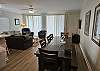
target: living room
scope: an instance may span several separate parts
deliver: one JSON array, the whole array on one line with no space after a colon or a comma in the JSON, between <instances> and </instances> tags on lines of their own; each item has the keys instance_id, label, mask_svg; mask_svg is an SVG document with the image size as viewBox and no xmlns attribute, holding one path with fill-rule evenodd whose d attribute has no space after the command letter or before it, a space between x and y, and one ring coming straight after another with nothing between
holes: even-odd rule
<instances>
[{"instance_id":1,"label":"living room","mask_svg":"<svg viewBox=\"0 0 100 71\"><path fill-rule=\"evenodd\" d=\"M12 71L10 70L14 71L14 69L18 71L24 71L28 69L29 69L28 71L34 70L32 71L37 71L38 68L36 67L38 66L37 62L38 62L35 56L35 54L33 57L31 53L33 53L33 55L38 48L36 47L39 47L37 41L34 40L34 39L38 37L38 32L42 30L47 30L47 37L49 34L53 34L53 36L60 35L61 32L64 32L64 13L67 18L67 16L71 16L69 18L70 20L69 20L70 25L69 25L68 24L65 30L65 31L69 30L69 35L70 37L73 32L77 32L78 30L78 22L80 14L80 10L77 10L77 6L76 8L75 6L76 10L68 10L67 12L67 8L64 7L64 12L63 10L59 10L59 7L56 13L56 10L47 12L48 10L45 13L45 10L40 11L42 10L35 9L38 10L34 13L29 13L28 14L28 10L23 10L20 9L29 9L31 6L30 7L31 2L29 2L29 5L25 5L28 7L25 7L19 8L18 11L14 9L12 8L14 10L10 10L10 8L7 9L8 6L9 8L9 3L5 4L5 0L3 3L1 0L1 7L0 14L1 22L2 24L3 23L4 28L1 23L1 27L1 35L3 35L4 39L2 39L1 40L4 45L0 47L4 47L7 48L5 52L1 50L2 56L1 54L1 59L0 63L1 65L0 67L2 71ZM33 46L32 43L32 38L27 37L22 35L23 34L22 29L24 28L28 28L32 31L30 32L34 32L33 40ZM27 11L26 13L22 12L20 12L22 11ZM31 58L28 61L27 60L26 62L27 58ZM14 67L15 63L18 66ZM32 4L32 8L34 7L34 4ZM53 28L54 30L51 30L51 26ZM33 47L33 50L29 48L32 47ZM31 65L27 65L28 62ZM69 27L71 25L73 26L69 28ZM25 63L24 65L23 61L25 61ZM25 66L25 64L26 68L22 68ZM72 18L74 20L72 21L71 21ZM4 21L2 19L3 17ZM68 22L67 20L66 24ZM35 24L33 25L32 23L33 23ZM58 28L55 27L58 26ZM8 36L4 36L6 35L8 35ZM6 43L5 40L3 40L6 39ZM18 20L17 22L15 21ZM57 32L52 32L55 31ZM49 9L48 7L47 9ZM33 22L31 21L35 21ZM21 59L21 63L20 61ZM57 10L57 7L56 8ZM58 22L55 22L56 21ZM60 24L61 23L63 24ZM55 24L57 25L54 25ZM30 49L27 49L28 48ZM27 53L29 54L26 54ZM34 67L31 67L32 66ZM8 68L5 68L6 67Z\"/></svg>"},{"instance_id":2,"label":"living room","mask_svg":"<svg viewBox=\"0 0 100 71\"><path fill-rule=\"evenodd\" d=\"M80 55L80 59L79 63L82 59L83 64L80 64L79 67L78 71L100 71L100 53L99 36L100 35L96 36L97 40L96 38L95 40L95 33L93 30L95 19L95 15L96 11L100 8L98 8L100 1L98 0L92 1L94 0L60 0L51 0L53 1L45 0L4 0L0 0L0 38L0 47L7 47L5 41L6 37L12 36L10 39L14 38L12 39L17 39L23 40L22 31L23 28L29 28L31 32L34 32L33 36L31 38L34 40L28 39L25 38L30 38L25 35L24 38L23 43L18 42L20 41L14 42L23 46L21 46L22 47L27 46L26 44L30 44L29 46L30 46L34 47L32 49L25 47L25 50L20 50L20 47L18 46L17 46L12 42L7 44L11 44L11 46L9 45L10 48L13 44L14 48L19 47L18 50L14 49L9 50L8 48L4 49L0 49L0 71L38 71L37 68L38 70L37 62L38 62L36 57L34 54L36 50L40 47L38 43L38 32L42 30L46 30L47 32L47 36L46 37L50 35L48 34L53 34L54 38L56 35L60 36L61 32L68 32L68 37L71 37L73 33L75 34L79 34L80 36L80 51L81 51ZM91 10L90 22L89 22L90 24L88 29L87 30L85 26L86 24L86 16ZM26 42L26 40L31 40L32 42ZM15 38L18 37L18 36L22 36L22 37L18 38ZM98 32L98 35L100 31L96 31ZM21 44L25 44L25 45L24 46ZM79 27L80 25L80 29ZM3 40L2 38L3 36ZM29 43L33 43L31 44ZM3 54L2 52L3 50ZM6 55L5 53L6 51ZM81 54L82 52L82 56ZM86 69L85 67L86 65ZM25 51L26 50L28 51ZM31 59L28 59L29 58Z\"/></svg>"}]
</instances>

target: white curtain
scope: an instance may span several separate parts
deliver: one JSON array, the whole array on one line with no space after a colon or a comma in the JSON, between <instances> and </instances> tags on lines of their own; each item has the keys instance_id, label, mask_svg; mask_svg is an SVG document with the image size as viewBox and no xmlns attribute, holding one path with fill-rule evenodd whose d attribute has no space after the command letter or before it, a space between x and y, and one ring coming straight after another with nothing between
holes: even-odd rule
<instances>
[{"instance_id":1,"label":"white curtain","mask_svg":"<svg viewBox=\"0 0 100 71\"><path fill-rule=\"evenodd\" d=\"M64 32L64 15L46 15L46 26L47 30L46 28L47 32L47 35L52 34L55 36L60 36L61 32ZM31 29L29 30L33 31L35 36L38 36L38 33L41 29L42 31L42 16L26 16L26 20L27 26Z\"/></svg>"},{"instance_id":2,"label":"white curtain","mask_svg":"<svg viewBox=\"0 0 100 71\"><path fill-rule=\"evenodd\" d=\"M65 22L64 28L64 32L68 32L70 37L71 35L72 37L72 33L79 33L78 29L79 27L79 23L80 15L80 11L69 11L65 12L65 17L64 21L65 19L64 24Z\"/></svg>"},{"instance_id":3,"label":"white curtain","mask_svg":"<svg viewBox=\"0 0 100 71\"><path fill-rule=\"evenodd\" d=\"M47 35L52 34L55 36L60 36L61 32L64 32L64 15L47 15L46 19L47 27Z\"/></svg>"},{"instance_id":4,"label":"white curtain","mask_svg":"<svg viewBox=\"0 0 100 71\"><path fill-rule=\"evenodd\" d=\"M38 32L41 30L42 26L42 21L41 16L26 16L26 22L28 26L28 29L29 27L31 31L34 32L34 36L38 36Z\"/></svg>"}]
</instances>

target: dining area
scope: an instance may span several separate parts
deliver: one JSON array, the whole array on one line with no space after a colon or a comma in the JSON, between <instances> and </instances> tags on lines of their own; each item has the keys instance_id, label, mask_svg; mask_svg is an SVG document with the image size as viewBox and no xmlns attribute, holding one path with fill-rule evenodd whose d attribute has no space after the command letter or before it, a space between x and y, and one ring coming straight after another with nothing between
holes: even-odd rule
<instances>
[{"instance_id":1,"label":"dining area","mask_svg":"<svg viewBox=\"0 0 100 71\"><path fill-rule=\"evenodd\" d=\"M43 41L43 43L41 46L41 43L40 42L41 47L34 53L38 59L38 67L39 71L77 71L78 67L77 55L76 48L78 44L79 46L79 44L72 42L72 37L67 37L67 38L63 36L63 39L62 36L55 36L57 37L53 37L51 40L50 39L48 43L46 43L45 39L41 39L40 41L44 40ZM42 47L42 45L45 45L45 46Z\"/></svg>"},{"instance_id":2,"label":"dining area","mask_svg":"<svg viewBox=\"0 0 100 71\"><path fill-rule=\"evenodd\" d=\"M47 39L41 39L39 38L35 44L39 44L35 46L32 46L31 48L24 50L18 51L14 54L10 56L8 57L10 57L9 61L4 67L0 69L0 71L88 71L88 68L85 62L84 57L80 48L80 46L76 41L72 41L74 36L73 34L73 37L64 38L66 37L62 38L61 36L55 36L51 34L45 37ZM49 41L49 42L46 41L50 40ZM41 44L40 42L41 40Z\"/></svg>"}]
</instances>

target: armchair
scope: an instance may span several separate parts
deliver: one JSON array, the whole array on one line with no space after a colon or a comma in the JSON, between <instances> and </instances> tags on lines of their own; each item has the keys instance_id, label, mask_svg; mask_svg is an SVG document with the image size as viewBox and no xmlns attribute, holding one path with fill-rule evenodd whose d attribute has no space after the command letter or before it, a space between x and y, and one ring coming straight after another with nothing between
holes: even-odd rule
<instances>
[{"instance_id":1,"label":"armchair","mask_svg":"<svg viewBox=\"0 0 100 71\"><path fill-rule=\"evenodd\" d=\"M76 34L72 35L72 43L74 43L79 44L80 42L80 35L79 34Z\"/></svg>"},{"instance_id":2,"label":"armchair","mask_svg":"<svg viewBox=\"0 0 100 71\"><path fill-rule=\"evenodd\" d=\"M29 28L23 28L22 31L22 35L24 35L28 34L32 36L33 38L34 32L31 32Z\"/></svg>"},{"instance_id":3,"label":"armchair","mask_svg":"<svg viewBox=\"0 0 100 71\"><path fill-rule=\"evenodd\" d=\"M40 30L42 31L38 32L38 36L39 38L44 39L46 38L46 32L48 31L44 30Z\"/></svg>"}]
</instances>

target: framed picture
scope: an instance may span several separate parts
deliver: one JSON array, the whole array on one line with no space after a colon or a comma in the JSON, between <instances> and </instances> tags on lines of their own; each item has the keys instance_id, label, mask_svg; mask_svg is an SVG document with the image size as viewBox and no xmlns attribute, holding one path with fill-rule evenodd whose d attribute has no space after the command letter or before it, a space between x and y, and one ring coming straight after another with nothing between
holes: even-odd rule
<instances>
[{"instance_id":1,"label":"framed picture","mask_svg":"<svg viewBox=\"0 0 100 71\"><path fill-rule=\"evenodd\" d=\"M88 36L89 36L89 32L90 20L91 14L91 10L88 10L90 11L86 12L85 17L85 25L84 34Z\"/></svg>"},{"instance_id":2,"label":"framed picture","mask_svg":"<svg viewBox=\"0 0 100 71\"><path fill-rule=\"evenodd\" d=\"M95 7L94 18L93 26L92 35L92 39L96 44L100 46L99 43L100 45L100 4L99 4Z\"/></svg>"},{"instance_id":3,"label":"framed picture","mask_svg":"<svg viewBox=\"0 0 100 71\"><path fill-rule=\"evenodd\" d=\"M20 25L20 20L19 19L15 19L15 25Z\"/></svg>"}]
</instances>

